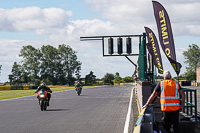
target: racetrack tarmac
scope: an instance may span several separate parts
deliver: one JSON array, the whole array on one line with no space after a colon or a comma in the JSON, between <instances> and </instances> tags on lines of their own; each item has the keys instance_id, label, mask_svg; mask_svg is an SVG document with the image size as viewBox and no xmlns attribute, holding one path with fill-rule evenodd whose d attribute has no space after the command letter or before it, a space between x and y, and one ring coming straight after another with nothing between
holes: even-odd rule
<instances>
[{"instance_id":1,"label":"racetrack tarmac","mask_svg":"<svg viewBox=\"0 0 200 133\"><path fill-rule=\"evenodd\" d=\"M122 133L124 129L124 126L128 109L131 92L133 85L124 85L122 86L106 86L98 87L83 89L81 96L78 96L74 90L52 93L52 97L50 103L50 107L45 111L41 111L37 101L36 95L32 96L15 99L7 100L0 100L0 133Z\"/></svg>"}]
</instances>

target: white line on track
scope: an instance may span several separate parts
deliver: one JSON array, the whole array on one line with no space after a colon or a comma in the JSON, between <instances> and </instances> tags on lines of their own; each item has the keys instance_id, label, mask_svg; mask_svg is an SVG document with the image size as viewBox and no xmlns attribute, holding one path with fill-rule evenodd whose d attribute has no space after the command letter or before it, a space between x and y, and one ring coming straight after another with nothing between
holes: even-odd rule
<instances>
[{"instance_id":1,"label":"white line on track","mask_svg":"<svg viewBox=\"0 0 200 133\"><path fill-rule=\"evenodd\" d=\"M129 104L129 106L126 118L124 129L123 133L128 133L129 129L129 125L131 112L132 101L133 93L134 88L132 88L131 93Z\"/></svg>"}]
</instances>

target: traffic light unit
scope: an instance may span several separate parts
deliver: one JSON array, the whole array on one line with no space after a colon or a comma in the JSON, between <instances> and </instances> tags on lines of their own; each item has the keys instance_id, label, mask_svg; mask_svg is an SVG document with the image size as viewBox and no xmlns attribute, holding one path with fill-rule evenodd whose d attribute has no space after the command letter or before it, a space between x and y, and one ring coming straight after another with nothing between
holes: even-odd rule
<instances>
[{"instance_id":1,"label":"traffic light unit","mask_svg":"<svg viewBox=\"0 0 200 133\"><path fill-rule=\"evenodd\" d=\"M123 54L123 40L120 36L118 39L117 37L117 52L119 55ZM113 39L111 36L108 40L108 54L112 55L114 52L114 48ZM126 52L127 54L131 54L132 52L132 47L131 43L132 45L131 38L129 37L127 38L126 39Z\"/></svg>"},{"instance_id":2,"label":"traffic light unit","mask_svg":"<svg viewBox=\"0 0 200 133\"><path fill-rule=\"evenodd\" d=\"M117 40L118 53L119 54L121 55L123 53L123 49L122 44L123 46L122 38L119 37Z\"/></svg>"},{"instance_id":3,"label":"traffic light unit","mask_svg":"<svg viewBox=\"0 0 200 133\"><path fill-rule=\"evenodd\" d=\"M131 38L129 37L127 38L126 39L126 43L127 53L130 54L132 53L132 46L131 48L132 44L131 46L132 42L131 44Z\"/></svg>"},{"instance_id":4,"label":"traffic light unit","mask_svg":"<svg viewBox=\"0 0 200 133\"><path fill-rule=\"evenodd\" d=\"M111 56L113 53L113 38L110 37L108 40L108 52Z\"/></svg>"}]
</instances>

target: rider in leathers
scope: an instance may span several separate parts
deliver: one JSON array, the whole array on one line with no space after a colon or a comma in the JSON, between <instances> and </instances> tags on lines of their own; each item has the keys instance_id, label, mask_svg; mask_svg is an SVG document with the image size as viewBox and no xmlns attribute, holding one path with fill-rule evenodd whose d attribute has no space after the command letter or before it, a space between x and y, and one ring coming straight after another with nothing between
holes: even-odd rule
<instances>
[{"instance_id":1,"label":"rider in leathers","mask_svg":"<svg viewBox=\"0 0 200 133\"><path fill-rule=\"evenodd\" d=\"M82 84L79 82L78 82L75 87L77 92L77 87L80 87L81 90L79 91L82 91Z\"/></svg>"},{"instance_id":2,"label":"rider in leathers","mask_svg":"<svg viewBox=\"0 0 200 133\"><path fill-rule=\"evenodd\" d=\"M45 83L42 83L39 87L38 85L37 91L36 89L35 93L38 93L42 88L43 90L49 92L47 93L48 101L47 106L49 106L50 98L51 98L51 94L49 94L53 92L52 91L48 86L47 87ZM37 96L37 97L39 101L39 96Z\"/></svg>"}]
</instances>

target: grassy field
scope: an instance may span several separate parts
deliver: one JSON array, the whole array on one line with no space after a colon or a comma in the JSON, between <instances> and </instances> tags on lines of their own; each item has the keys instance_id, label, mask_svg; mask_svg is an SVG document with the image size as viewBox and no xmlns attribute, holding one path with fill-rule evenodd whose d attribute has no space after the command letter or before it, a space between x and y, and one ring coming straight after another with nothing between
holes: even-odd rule
<instances>
[{"instance_id":1,"label":"grassy field","mask_svg":"<svg viewBox=\"0 0 200 133\"><path fill-rule=\"evenodd\" d=\"M20 97L34 95L36 95L35 90L0 90L0 100L7 99L15 98ZM57 86L55 87L50 87L53 92L63 91L68 90L72 90L76 88L72 87L68 87L60 86L61 87ZM83 89L86 88L95 87L93 86L84 86Z\"/></svg>"}]
</instances>

